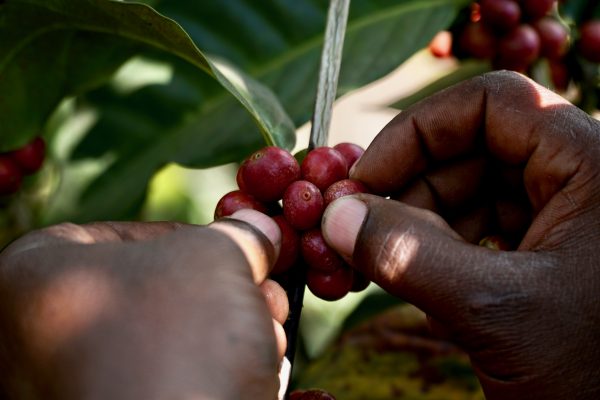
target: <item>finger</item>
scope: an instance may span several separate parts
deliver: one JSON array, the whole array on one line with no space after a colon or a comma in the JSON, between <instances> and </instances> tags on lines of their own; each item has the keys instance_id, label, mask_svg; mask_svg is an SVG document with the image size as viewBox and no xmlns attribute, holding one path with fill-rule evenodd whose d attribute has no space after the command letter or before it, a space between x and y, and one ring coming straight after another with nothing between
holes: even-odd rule
<instances>
[{"instance_id":1,"label":"finger","mask_svg":"<svg viewBox=\"0 0 600 400\"><path fill-rule=\"evenodd\" d=\"M244 254L250 265L255 283L260 284L266 279L278 256L281 244L281 233L276 223L269 217L257 211L248 209L242 209L233 214L229 218L224 218L214 222L208 226L211 229L219 231L226 235L237 244Z\"/></svg>"},{"instance_id":2,"label":"finger","mask_svg":"<svg viewBox=\"0 0 600 400\"><path fill-rule=\"evenodd\" d=\"M444 326L432 317L430 315L426 315L427 321L428 326L431 333L435 338L442 340L451 340L450 336Z\"/></svg>"},{"instance_id":3,"label":"finger","mask_svg":"<svg viewBox=\"0 0 600 400\"><path fill-rule=\"evenodd\" d=\"M481 195L484 173L485 160L481 156L463 159L443 165L433 170L425 172L423 176L412 182L392 197L395 199L416 207L422 208L442 214L461 207L475 197Z\"/></svg>"},{"instance_id":4,"label":"finger","mask_svg":"<svg viewBox=\"0 0 600 400\"><path fill-rule=\"evenodd\" d=\"M481 156L458 160L450 164L442 166L425 174L423 178L431 192L441 212L449 211L450 212L465 205L477 197L483 197L482 192L485 174L485 160Z\"/></svg>"},{"instance_id":5,"label":"finger","mask_svg":"<svg viewBox=\"0 0 600 400\"><path fill-rule=\"evenodd\" d=\"M456 232L466 241L470 243L478 243L485 236L494 230L493 225L494 225L492 211L489 206L482 206L469 210L463 214L455 217L449 223L452 229Z\"/></svg>"},{"instance_id":6,"label":"finger","mask_svg":"<svg viewBox=\"0 0 600 400\"><path fill-rule=\"evenodd\" d=\"M352 170L351 176L364 182L377 193L397 193L418 176L436 168L439 164L476 154L490 154L503 163L515 166L524 166L524 180L530 200L535 211L539 210L578 173L591 174L579 167L586 163L592 164L598 157L598 139L594 132L597 122L558 96L520 75L506 72L497 72L482 76L458 85L429 98L397 116L377 137Z\"/></svg>"},{"instance_id":7,"label":"finger","mask_svg":"<svg viewBox=\"0 0 600 400\"><path fill-rule=\"evenodd\" d=\"M531 206L527 201L510 199L498 199L495 205L497 222L499 231L506 237L518 238L522 238L527 229L531 225L532 217Z\"/></svg>"},{"instance_id":8,"label":"finger","mask_svg":"<svg viewBox=\"0 0 600 400\"><path fill-rule=\"evenodd\" d=\"M281 323L274 319L273 320L273 324L275 335L277 347L278 360L281 361L285 355L285 353L287 346L287 339L284 328Z\"/></svg>"},{"instance_id":9,"label":"finger","mask_svg":"<svg viewBox=\"0 0 600 400\"><path fill-rule=\"evenodd\" d=\"M184 227L193 226L174 222L98 222L80 225L70 223L64 223L33 231L14 242L5 250L6 254L15 255L19 252L70 243L75 244L89 244L146 240L150 240Z\"/></svg>"},{"instance_id":10,"label":"finger","mask_svg":"<svg viewBox=\"0 0 600 400\"><path fill-rule=\"evenodd\" d=\"M518 267L522 257L528 257L529 253L516 253L496 252L466 243L437 215L425 210L414 208L398 202L367 195L344 197L331 204L324 213L323 232L328 243L341 254L351 257L353 266L387 291L414 304L440 322L453 324L471 314L475 301L486 301L513 291L522 291L521 284L525 284L529 271Z\"/></svg>"},{"instance_id":11,"label":"finger","mask_svg":"<svg viewBox=\"0 0 600 400\"><path fill-rule=\"evenodd\" d=\"M260 286L261 291L265 299L271 315L275 320L282 324L286 321L289 313L289 305L287 296L285 290L276 282L267 278Z\"/></svg>"}]
</instances>

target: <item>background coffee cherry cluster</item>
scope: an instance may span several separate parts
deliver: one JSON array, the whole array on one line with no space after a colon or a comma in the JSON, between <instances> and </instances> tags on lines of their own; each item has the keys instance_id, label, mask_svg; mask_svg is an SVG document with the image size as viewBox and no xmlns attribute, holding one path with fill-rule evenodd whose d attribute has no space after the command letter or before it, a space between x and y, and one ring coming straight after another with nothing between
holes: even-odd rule
<instances>
[{"instance_id":1,"label":"background coffee cherry cluster","mask_svg":"<svg viewBox=\"0 0 600 400\"><path fill-rule=\"evenodd\" d=\"M525 73L535 61L541 58L548 60L551 80L558 90L566 90L571 78L566 54L572 51L592 63L600 63L600 19L591 19L571 31L552 12L556 4L556 0L481 0L472 4L468 20L454 28L452 33L447 31L439 33L430 44L429 50L437 57L447 57L453 54L460 58L468 57L491 60L494 69L507 69Z\"/></svg>"},{"instance_id":2,"label":"background coffee cherry cluster","mask_svg":"<svg viewBox=\"0 0 600 400\"><path fill-rule=\"evenodd\" d=\"M369 281L353 269L331 248L326 244L320 228L321 218L326 206L337 198L351 194L368 192L365 184L348 178L349 170L364 151L360 146L350 143L341 143L333 147L319 147L307 153L300 164L292 154L280 148L272 146L264 148L254 153L241 164L236 178L239 189L228 193L219 200L215 212L215 218L227 216L240 209L247 208L254 209L270 215L279 226L282 233L282 244L280 254L272 272L274 276L284 276L302 258L307 267L306 274L307 285L313 294L325 300L333 301L342 298L350 291L359 291L368 287Z\"/></svg>"},{"instance_id":3,"label":"background coffee cherry cluster","mask_svg":"<svg viewBox=\"0 0 600 400\"><path fill-rule=\"evenodd\" d=\"M26 145L19 149L4 153L0 153L0 195L9 195L18 191L21 185L23 176L32 174L38 171L42 166L45 156L45 141L40 137L36 137Z\"/></svg>"}]
</instances>

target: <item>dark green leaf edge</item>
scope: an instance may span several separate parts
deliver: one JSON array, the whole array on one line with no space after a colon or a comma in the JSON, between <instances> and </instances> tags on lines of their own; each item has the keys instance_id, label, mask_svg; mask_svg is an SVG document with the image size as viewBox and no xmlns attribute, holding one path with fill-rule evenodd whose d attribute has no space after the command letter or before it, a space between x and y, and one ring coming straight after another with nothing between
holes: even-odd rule
<instances>
[{"instance_id":1,"label":"dark green leaf edge","mask_svg":"<svg viewBox=\"0 0 600 400\"><path fill-rule=\"evenodd\" d=\"M74 7L80 7L78 11L66 16L68 23L57 24L40 28L23 37L15 46L0 59L0 72L29 43L41 36L53 31L79 29L92 32L114 34L172 53L196 66L220 82L250 113L258 126L266 143L270 145L277 145L276 137L295 134L295 126L271 90L253 79L226 61L216 58L212 59L203 54L190 37L177 22L160 14L148 5L139 3L126 3L109 0L76 1ZM135 16L141 23L129 31L120 29L116 32L107 25L98 24L96 25L83 23L81 18L72 18L79 14L89 15L94 12L100 12L118 16L124 12L129 16ZM42 7L37 1L15 0L12 3L21 3L46 8L57 14L64 14L61 10L50 7L52 2L44 2ZM151 40L151 35L144 35L144 27L136 34L136 28L144 26L165 39L164 41ZM270 106L261 111L254 104L267 104ZM97 9L97 3L105 3L101 10ZM168 37L162 35L163 30L168 33Z\"/></svg>"},{"instance_id":2,"label":"dark green leaf edge","mask_svg":"<svg viewBox=\"0 0 600 400\"><path fill-rule=\"evenodd\" d=\"M487 62L474 60L464 62L454 71L436 80L418 91L403 98L390 105L389 107L402 110L407 108L420 101L440 91L465 80L476 76L491 70L491 65Z\"/></svg>"}]
</instances>

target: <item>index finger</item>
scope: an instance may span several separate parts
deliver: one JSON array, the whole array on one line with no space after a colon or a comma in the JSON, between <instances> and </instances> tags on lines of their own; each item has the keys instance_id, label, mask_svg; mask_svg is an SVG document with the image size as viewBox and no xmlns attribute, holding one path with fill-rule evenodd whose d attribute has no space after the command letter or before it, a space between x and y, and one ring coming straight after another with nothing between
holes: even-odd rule
<instances>
[{"instance_id":1,"label":"index finger","mask_svg":"<svg viewBox=\"0 0 600 400\"><path fill-rule=\"evenodd\" d=\"M435 95L402 112L384 128L357 163L351 174L353 178L361 180L377 193L388 194L399 192L414 179L439 165L479 154L489 155L508 165L523 166L525 187L533 207L537 211L574 176L583 162L598 159L598 145L597 122L562 98L521 75L505 71L486 74L450 88Z\"/></svg>"}]
</instances>

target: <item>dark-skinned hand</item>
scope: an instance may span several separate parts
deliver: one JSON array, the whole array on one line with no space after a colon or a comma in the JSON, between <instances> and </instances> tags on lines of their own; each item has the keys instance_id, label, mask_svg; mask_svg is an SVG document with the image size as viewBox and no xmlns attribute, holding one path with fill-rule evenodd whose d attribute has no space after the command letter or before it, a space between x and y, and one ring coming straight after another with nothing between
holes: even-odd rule
<instances>
[{"instance_id":1,"label":"dark-skinned hand","mask_svg":"<svg viewBox=\"0 0 600 400\"><path fill-rule=\"evenodd\" d=\"M487 74L445 90L404 111L382 130L351 172L351 177L363 181L376 193L392 199L366 195L343 198L333 203L326 211L323 226L326 239L361 272L388 291L412 303L428 313L433 331L457 343L468 353L488 399L600 399L600 177L600 123L556 95L519 74L505 72ZM482 235L501 234L512 243L516 251L496 251L475 245Z\"/></svg>"},{"instance_id":2,"label":"dark-skinned hand","mask_svg":"<svg viewBox=\"0 0 600 400\"><path fill-rule=\"evenodd\" d=\"M31 233L11 244L0 256L0 385L6 397L13 399L107 400L154 399L276 399L278 387L278 367L286 342L281 325L287 316L287 299L282 288L266 278L279 250L281 232L270 218L251 210L242 210L229 219L224 219L205 227L163 223L98 223L86 225L63 224Z\"/></svg>"}]
</instances>

